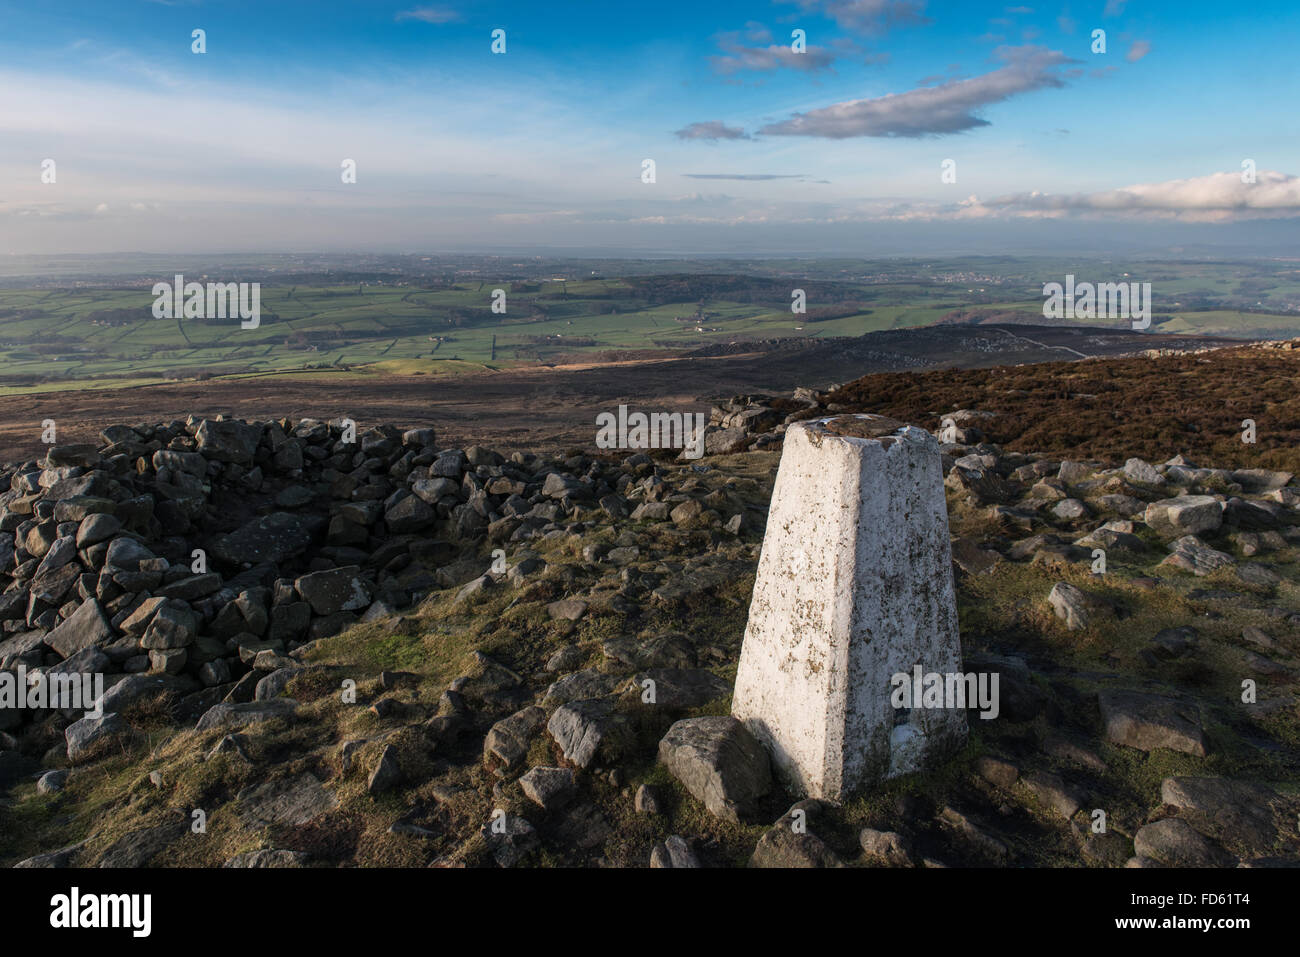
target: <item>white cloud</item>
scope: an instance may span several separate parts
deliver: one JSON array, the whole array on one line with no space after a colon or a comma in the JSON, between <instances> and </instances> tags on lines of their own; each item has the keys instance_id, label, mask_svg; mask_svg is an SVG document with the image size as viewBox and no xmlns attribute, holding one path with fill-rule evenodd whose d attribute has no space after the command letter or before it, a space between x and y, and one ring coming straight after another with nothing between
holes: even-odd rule
<instances>
[{"instance_id":1,"label":"white cloud","mask_svg":"<svg viewBox=\"0 0 1300 957\"><path fill-rule=\"evenodd\" d=\"M701 140L714 141L722 139L727 140L745 140L751 138L740 128L727 127L722 121L707 121L693 123L676 131L674 135L683 140Z\"/></svg>"},{"instance_id":2,"label":"white cloud","mask_svg":"<svg viewBox=\"0 0 1300 957\"><path fill-rule=\"evenodd\" d=\"M1257 172L1255 183L1243 183L1239 172L1212 173L1206 176L1137 185L1091 193L1053 194L1034 192L1007 195L988 201L988 206L1021 214L1098 214L1143 215L1155 218L1175 218L1199 221L1227 221L1252 218L1289 217L1300 215L1300 178L1279 172L1262 170Z\"/></svg>"},{"instance_id":3,"label":"white cloud","mask_svg":"<svg viewBox=\"0 0 1300 957\"><path fill-rule=\"evenodd\" d=\"M795 53L790 44L772 44L762 47L749 47L739 42L739 34L727 33L718 37L719 47L726 55L715 55L708 57L715 72L722 75L729 75L744 71L770 72L780 68L811 72L830 68L835 59L835 55L823 47L808 45L803 53Z\"/></svg>"},{"instance_id":4,"label":"white cloud","mask_svg":"<svg viewBox=\"0 0 1300 957\"><path fill-rule=\"evenodd\" d=\"M435 25L456 22L462 19L461 13L446 7L426 6L400 12L394 17L398 22L410 20L414 20Z\"/></svg>"},{"instance_id":5,"label":"white cloud","mask_svg":"<svg viewBox=\"0 0 1300 957\"><path fill-rule=\"evenodd\" d=\"M880 34L893 27L928 24L930 20L923 14L926 6L925 0L778 0L785 3L796 3L802 12L819 14L832 20L842 28L868 34Z\"/></svg>"},{"instance_id":6,"label":"white cloud","mask_svg":"<svg viewBox=\"0 0 1300 957\"><path fill-rule=\"evenodd\" d=\"M764 127L758 132L769 135L821 137L835 139L854 137L918 137L956 133L990 124L975 113L981 108L1033 90L1066 85L1058 73L1058 67L1073 61L1062 53L1039 46L1000 47L993 55L1007 65L986 74L881 97L848 101L794 115L787 120Z\"/></svg>"},{"instance_id":7,"label":"white cloud","mask_svg":"<svg viewBox=\"0 0 1300 957\"><path fill-rule=\"evenodd\" d=\"M1147 55L1151 49L1151 44L1145 40L1135 40L1126 55L1126 60L1131 63L1139 61Z\"/></svg>"}]
</instances>

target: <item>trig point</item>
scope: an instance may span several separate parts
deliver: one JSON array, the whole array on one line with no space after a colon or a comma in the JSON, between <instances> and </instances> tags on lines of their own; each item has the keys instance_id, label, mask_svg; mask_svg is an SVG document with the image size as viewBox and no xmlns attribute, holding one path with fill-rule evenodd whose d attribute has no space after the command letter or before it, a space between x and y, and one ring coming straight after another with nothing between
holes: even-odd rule
<instances>
[{"instance_id":1,"label":"trig point","mask_svg":"<svg viewBox=\"0 0 1300 957\"><path fill-rule=\"evenodd\" d=\"M878 415L845 415L791 424L785 434L736 681L732 711L768 748L774 766L792 789L807 796L837 801L864 785L925 766L931 759L960 746L967 731L963 709L895 708L891 700L894 674L960 672L961 660L941 459L937 440L927 432Z\"/></svg>"}]
</instances>

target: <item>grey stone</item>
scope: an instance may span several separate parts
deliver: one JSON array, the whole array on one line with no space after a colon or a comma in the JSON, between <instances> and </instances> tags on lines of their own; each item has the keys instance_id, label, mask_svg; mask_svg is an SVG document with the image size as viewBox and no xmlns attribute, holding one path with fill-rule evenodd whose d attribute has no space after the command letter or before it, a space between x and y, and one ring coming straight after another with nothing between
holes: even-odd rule
<instances>
[{"instance_id":1,"label":"grey stone","mask_svg":"<svg viewBox=\"0 0 1300 957\"><path fill-rule=\"evenodd\" d=\"M75 764L91 756L107 741L129 733L130 729L126 722L116 713L107 713L99 717L83 717L67 726L64 732L68 759Z\"/></svg>"},{"instance_id":2,"label":"grey stone","mask_svg":"<svg viewBox=\"0 0 1300 957\"><path fill-rule=\"evenodd\" d=\"M599 756L611 761L621 754L627 743L627 717L613 711L614 701L603 698L571 701L556 708L547 724L547 730L560 747L565 759L580 767L587 767Z\"/></svg>"},{"instance_id":3,"label":"grey stone","mask_svg":"<svg viewBox=\"0 0 1300 957\"><path fill-rule=\"evenodd\" d=\"M638 673L633 677L634 691L647 706L679 711L699 707L730 693L732 689L730 683L710 671L694 668L658 668ZM652 690L653 694L652 700L646 701Z\"/></svg>"},{"instance_id":4,"label":"grey stone","mask_svg":"<svg viewBox=\"0 0 1300 957\"><path fill-rule=\"evenodd\" d=\"M287 698L275 698L267 701L257 701L245 703L229 703L225 702L215 705L203 714L195 729L201 731L217 729L244 727L248 725L278 718L294 718L297 710L297 702Z\"/></svg>"},{"instance_id":5,"label":"grey stone","mask_svg":"<svg viewBox=\"0 0 1300 957\"><path fill-rule=\"evenodd\" d=\"M686 839L679 835L670 835L663 843L655 845L651 854L650 865L651 869L672 868L700 868L701 864Z\"/></svg>"},{"instance_id":6,"label":"grey stone","mask_svg":"<svg viewBox=\"0 0 1300 957\"><path fill-rule=\"evenodd\" d=\"M1273 848L1277 833L1271 809L1279 800L1277 793L1263 785L1213 776L1174 776L1163 779L1160 798L1164 804L1179 809L1181 815L1209 835L1226 843L1241 844L1252 854L1259 856L1267 855Z\"/></svg>"},{"instance_id":7,"label":"grey stone","mask_svg":"<svg viewBox=\"0 0 1300 957\"><path fill-rule=\"evenodd\" d=\"M859 842L865 854L872 860L882 862L891 867L912 867L911 854L911 842L902 834L892 831L882 831L870 828L863 828L859 836Z\"/></svg>"},{"instance_id":8,"label":"grey stone","mask_svg":"<svg viewBox=\"0 0 1300 957\"><path fill-rule=\"evenodd\" d=\"M224 863L224 868L247 868L254 869L277 868L298 868L305 867L310 858L307 853L281 849L265 849L257 851L242 853L231 858Z\"/></svg>"},{"instance_id":9,"label":"grey stone","mask_svg":"<svg viewBox=\"0 0 1300 957\"><path fill-rule=\"evenodd\" d=\"M534 767L520 778L520 786L528 798L546 810L554 810L569 802L577 791L572 770L566 768L550 767Z\"/></svg>"},{"instance_id":10,"label":"grey stone","mask_svg":"<svg viewBox=\"0 0 1300 957\"><path fill-rule=\"evenodd\" d=\"M1167 748L1201 757L1206 755L1206 741L1195 707L1164 696L1124 691L1106 690L1099 693L1099 703L1107 737L1111 742L1149 752L1158 748Z\"/></svg>"},{"instance_id":11,"label":"grey stone","mask_svg":"<svg viewBox=\"0 0 1300 957\"><path fill-rule=\"evenodd\" d=\"M312 775L304 772L295 776L276 778L242 790L237 796L235 814L245 826L253 829L274 825L299 826L335 809L339 803L337 797Z\"/></svg>"},{"instance_id":12,"label":"grey stone","mask_svg":"<svg viewBox=\"0 0 1300 957\"><path fill-rule=\"evenodd\" d=\"M1106 617L1107 608L1099 601L1074 585L1064 582L1058 582L1053 587L1048 597L1049 602L1058 618L1062 619L1069 630L1078 630L1085 629L1097 619Z\"/></svg>"},{"instance_id":13,"label":"grey stone","mask_svg":"<svg viewBox=\"0 0 1300 957\"><path fill-rule=\"evenodd\" d=\"M100 858L98 866L102 868L138 868L148 866L151 861L187 834L189 829L182 819L160 825L136 830L125 835L109 847Z\"/></svg>"},{"instance_id":14,"label":"grey stone","mask_svg":"<svg viewBox=\"0 0 1300 957\"><path fill-rule=\"evenodd\" d=\"M324 517L276 512L250 520L233 533L217 537L211 544L210 553L219 560L232 564L280 563L307 548L312 542L316 533L324 526Z\"/></svg>"},{"instance_id":15,"label":"grey stone","mask_svg":"<svg viewBox=\"0 0 1300 957\"><path fill-rule=\"evenodd\" d=\"M1228 567L1235 564L1235 559L1230 555L1207 546L1194 535L1185 535L1170 544L1171 555L1159 564L1163 566L1170 566L1191 572L1198 576L1204 576L1218 569Z\"/></svg>"},{"instance_id":16,"label":"grey stone","mask_svg":"<svg viewBox=\"0 0 1300 957\"><path fill-rule=\"evenodd\" d=\"M263 431L260 427L235 420L205 420L201 421L195 435L198 451L207 457L216 461L240 464L251 464Z\"/></svg>"},{"instance_id":17,"label":"grey stone","mask_svg":"<svg viewBox=\"0 0 1300 957\"><path fill-rule=\"evenodd\" d=\"M1147 525L1164 537L1172 538L1188 534L1195 535L1216 530L1222 523L1222 504L1212 496L1194 495L1177 497L1154 502L1147 506L1144 518Z\"/></svg>"},{"instance_id":18,"label":"grey stone","mask_svg":"<svg viewBox=\"0 0 1300 957\"><path fill-rule=\"evenodd\" d=\"M519 766L527 755L529 744L546 719L546 712L538 706L531 706L495 723L489 730L484 742L484 762L496 757L507 770Z\"/></svg>"},{"instance_id":19,"label":"grey stone","mask_svg":"<svg viewBox=\"0 0 1300 957\"><path fill-rule=\"evenodd\" d=\"M113 630L98 601L93 597L83 602L72 615L55 627L45 638L45 643L56 651L61 657L66 658L85 648L107 644L113 638Z\"/></svg>"},{"instance_id":20,"label":"grey stone","mask_svg":"<svg viewBox=\"0 0 1300 957\"><path fill-rule=\"evenodd\" d=\"M539 840L535 830L529 822L518 816L504 813L494 816L493 820L483 827L480 832L487 844L491 855L498 865L504 868L513 867L527 854L538 846Z\"/></svg>"},{"instance_id":21,"label":"grey stone","mask_svg":"<svg viewBox=\"0 0 1300 957\"><path fill-rule=\"evenodd\" d=\"M294 584L299 595L311 605L313 611L318 615L331 615L343 611L357 611L367 607L371 600L371 587L362 575L359 566L350 565L339 568L316 572L299 577Z\"/></svg>"},{"instance_id":22,"label":"grey stone","mask_svg":"<svg viewBox=\"0 0 1300 957\"><path fill-rule=\"evenodd\" d=\"M544 696L544 703L562 703L579 699L603 697L614 692L625 681L620 676L601 672L594 668L575 672L559 679L550 685Z\"/></svg>"},{"instance_id":23,"label":"grey stone","mask_svg":"<svg viewBox=\"0 0 1300 957\"><path fill-rule=\"evenodd\" d=\"M702 802L712 815L735 822L753 812L759 799L768 793L772 784L770 762L766 751L740 721L728 716L712 716L685 719L675 723L659 743L659 759L696 799Z\"/></svg>"},{"instance_id":24,"label":"grey stone","mask_svg":"<svg viewBox=\"0 0 1300 957\"><path fill-rule=\"evenodd\" d=\"M372 795L377 795L392 789L400 784L403 776L397 757L397 750L392 746L386 744L369 778L367 786L368 792Z\"/></svg>"},{"instance_id":25,"label":"grey stone","mask_svg":"<svg viewBox=\"0 0 1300 957\"><path fill-rule=\"evenodd\" d=\"M1179 818L1169 818L1142 826L1134 836L1134 847L1136 855L1170 867L1225 867L1234 863L1234 858L1214 842L1196 830L1187 822Z\"/></svg>"}]
</instances>

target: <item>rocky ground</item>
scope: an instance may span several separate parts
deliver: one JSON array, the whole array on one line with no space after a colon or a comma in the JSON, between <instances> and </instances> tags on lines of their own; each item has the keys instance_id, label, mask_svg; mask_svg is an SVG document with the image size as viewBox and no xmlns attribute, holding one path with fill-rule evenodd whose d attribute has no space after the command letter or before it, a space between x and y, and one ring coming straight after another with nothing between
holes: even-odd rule
<instances>
[{"instance_id":1,"label":"rocky ground","mask_svg":"<svg viewBox=\"0 0 1300 957\"><path fill-rule=\"evenodd\" d=\"M1300 487L1271 461L1287 451L1262 440L1255 461L1205 461L1182 433L1150 433L1147 458L1025 450L1021 388L966 384L901 411L863 380L836 392L736 398L714 410L706 458L692 463L667 452L621 456L500 454L484 447L446 448L432 429L370 428L346 443L340 422L201 419L105 428L97 445L53 446L42 457L0 468L0 669L107 674L104 715L0 709L0 863L23 866L746 866L1268 866L1300 863L1300 716L1295 695L1300 677ZM886 411L941 435L966 670L1000 673L1001 715L972 719L969 744L943 769L894 781L838 806L794 799L772 779L763 750L727 713L782 432L791 420L855 410ZM1279 364L1233 384L1241 402L1261 400L1295 351L1256 351ZM1165 357L1123 373L1130 389L1153 389L1194 357ZM1103 439L1091 432L1074 444L1096 450Z\"/></svg>"}]
</instances>

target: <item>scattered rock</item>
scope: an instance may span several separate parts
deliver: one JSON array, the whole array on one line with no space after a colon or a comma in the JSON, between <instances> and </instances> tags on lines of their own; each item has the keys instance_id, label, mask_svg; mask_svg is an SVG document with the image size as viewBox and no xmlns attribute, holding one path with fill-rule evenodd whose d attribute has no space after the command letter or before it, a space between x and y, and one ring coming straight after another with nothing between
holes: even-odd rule
<instances>
[{"instance_id":1,"label":"scattered rock","mask_svg":"<svg viewBox=\"0 0 1300 957\"><path fill-rule=\"evenodd\" d=\"M768 753L740 722L729 716L686 718L675 723L659 744L659 759L696 799L702 802L714 816L735 822L753 813L759 799L768 793L772 783Z\"/></svg>"},{"instance_id":2,"label":"scattered rock","mask_svg":"<svg viewBox=\"0 0 1300 957\"><path fill-rule=\"evenodd\" d=\"M1206 743L1199 716L1195 707L1164 696L1124 691L1106 690L1099 693L1099 702L1107 739L1114 743L1148 752L1161 747L1201 757L1206 755Z\"/></svg>"}]
</instances>

